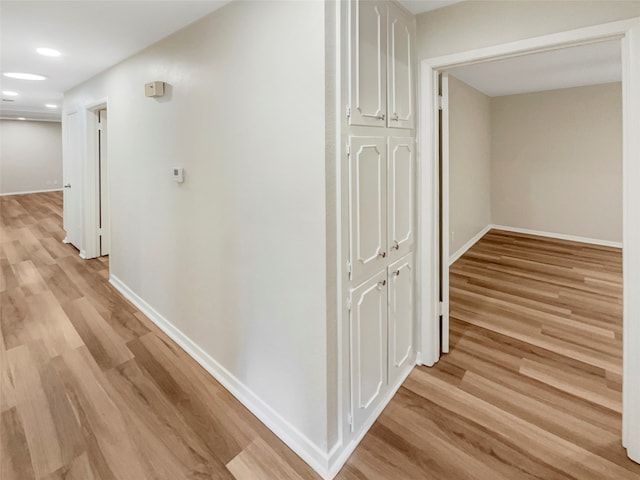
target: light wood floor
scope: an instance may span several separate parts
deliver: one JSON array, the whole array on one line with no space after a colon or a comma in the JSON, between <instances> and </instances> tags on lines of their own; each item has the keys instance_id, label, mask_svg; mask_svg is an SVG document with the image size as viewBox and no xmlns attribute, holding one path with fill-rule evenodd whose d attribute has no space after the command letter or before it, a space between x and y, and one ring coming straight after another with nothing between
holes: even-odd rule
<instances>
[{"instance_id":1,"label":"light wood floor","mask_svg":"<svg viewBox=\"0 0 640 480\"><path fill-rule=\"evenodd\" d=\"M177 346L107 284L107 259L82 261L73 247L62 244L61 194L46 194L1 197L0 254L0 409L1 415L0 476L1 480L53 479L99 480L190 479L318 479L308 467ZM416 368L337 477L341 479L631 479L640 479L640 466L627 460L620 444L620 254L617 250L491 232L452 267L452 351L434 368Z\"/></svg>"}]
</instances>

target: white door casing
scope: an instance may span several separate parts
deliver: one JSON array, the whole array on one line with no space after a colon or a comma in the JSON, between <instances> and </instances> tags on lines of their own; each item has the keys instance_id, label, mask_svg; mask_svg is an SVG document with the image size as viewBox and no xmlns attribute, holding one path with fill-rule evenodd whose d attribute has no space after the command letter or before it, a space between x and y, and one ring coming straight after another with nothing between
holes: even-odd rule
<instances>
[{"instance_id":1,"label":"white door casing","mask_svg":"<svg viewBox=\"0 0 640 480\"><path fill-rule=\"evenodd\" d=\"M390 3L388 11L388 127L412 129L415 123L414 102L413 65L411 61L414 41L411 25L412 19L402 12L399 7Z\"/></svg>"},{"instance_id":2,"label":"white door casing","mask_svg":"<svg viewBox=\"0 0 640 480\"><path fill-rule=\"evenodd\" d=\"M413 248L414 238L414 202L415 193L414 189L415 181L415 142L413 138L388 137L388 186L387 190L388 200L388 227L387 232L388 236L387 243L391 261L407 254Z\"/></svg>"},{"instance_id":3,"label":"white door casing","mask_svg":"<svg viewBox=\"0 0 640 480\"><path fill-rule=\"evenodd\" d=\"M440 257L439 261L442 266L441 288L442 292L441 323L441 344L440 346L442 353L448 353L450 349L450 340L449 329L450 323L449 314L450 304L449 306L450 296L449 287L450 281L449 266L450 250L449 246L450 234L450 220L449 216L450 196L449 137L449 101L448 74L444 73L441 76L441 126L440 124L442 142L441 149L441 157L439 161L441 162L441 185L442 191L441 195L442 209L441 228L442 232Z\"/></svg>"},{"instance_id":4,"label":"white door casing","mask_svg":"<svg viewBox=\"0 0 640 480\"><path fill-rule=\"evenodd\" d=\"M395 385L407 370L414 366L413 356L414 296L413 288L414 280L413 255L409 254L392 265L388 269L388 282L389 286L388 295L388 335L389 339L388 378L389 385Z\"/></svg>"},{"instance_id":5,"label":"white door casing","mask_svg":"<svg viewBox=\"0 0 640 480\"><path fill-rule=\"evenodd\" d=\"M99 150L98 154L99 164L99 218L99 242L100 240L99 253L102 256L109 255L110 251L109 191L108 172L108 133L107 110L103 109L98 111L99 119L99 128L98 132L99 138Z\"/></svg>"},{"instance_id":6,"label":"white door casing","mask_svg":"<svg viewBox=\"0 0 640 480\"><path fill-rule=\"evenodd\" d=\"M384 396L385 387L387 383L386 373L387 366L387 272L386 268L352 291L351 296L350 330L351 346L351 369L352 431L359 431Z\"/></svg>"},{"instance_id":7,"label":"white door casing","mask_svg":"<svg viewBox=\"0 0 640 480\"><path fill-rule=\"evenodd\" d=\"M350 4L350 91L350 110L349 125L378 126L386 126L386 85L387 81L386 48L386 31L387 27L386 12L387 8L385 2L370 0L353 0Z\"/></svg>"},{"instance_id":8,"label":"white door casing","mask_svg":"<svg viewBox=\"0 0 640 480\"><path fill-rule=\"evenodd\" d=\"M386 195L387 185L386 146L385 137L351 137L349 158L350 166L350 247L352 271L352 278L355 283L369 277L384 268L387 251L387 202Z\"/></svg>"}]
</instances>

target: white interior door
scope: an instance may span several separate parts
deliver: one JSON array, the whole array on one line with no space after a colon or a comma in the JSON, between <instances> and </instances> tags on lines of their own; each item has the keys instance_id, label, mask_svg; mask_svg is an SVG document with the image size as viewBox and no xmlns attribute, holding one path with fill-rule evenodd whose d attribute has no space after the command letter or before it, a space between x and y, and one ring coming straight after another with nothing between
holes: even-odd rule
<instances>
[{"instance_id":1,"label":"white interior door","mask_svg":"<svg viewBox=\"0 0 640 480\"><path fill-rule=\"evenodd\" d=\"M350 251L353 282L359 282L384 269L387 255L387 204L386 195L387 185L386 146L385 137L351 137L349 154L350 172Z\"/></svg>"},{"instance_id":2,"label":"white interior door","mask_svg":"<svg viewBox=\"0 0 640 480\"><path fill-rule=\"evenodd\" d=\"M98 147L99 197L99 213L98 217L99 239L99 254L102 256L109 255L110 251L109 210L108 167L107 128L107 109L98 110Z\"/></svg>"},{"instance_id":3,"label":"white interior door","mask_svg":"<svg viewBox=\"0 0 640 480\"><path fill-rule=\"evenodd\" d=\"M389 293L388 300L389 304L388 321L389 350L388 367L388 375L389 385L394 386L406 374L407 370L412 368L414 364L413 359L414 324L413 255L409 254L389 267L388 272Z\"/></svg>"},{"instance_id":4,"label":"white interior door","mask_svg":"<svg viewBox=\"0 0 640 480\"><path fill-rule=\"evenodd\" d=\"M388 13L388 126L400 128L414 128L414 97L413 70L411 61L414 42L413 31L411 24L413 20L396 6L390 3Z\"/></svg>"},{"instance_id":5,"label":"white interior door","mask_svg":"<svg viewBox=\"0 0 640 480\"><path fill-rule=\"evenodd\" d=\"M389 137L388 142L388 227L387 231L389 254L392 261L405 255L412 249L414 241L414 212L415 180L414 173L415 157L414 138Z\"/></svg>"},{"instance_id":6,"label":"white interior door","mask_svg":"<svg viewBox=\"0 0 640 480\"><path fill-rule=\"evenodd\" d=\"M351 348L352 431L359 431L381 400L387 383L386 375L387 365L387 272L384 270L379 273L352 291L351 296L350 328Z\"/></svg>"},{"instance_id":7,"label":"white interior door","mask_svg":"<svg viewBox=\"0 0 640 480\"><path fill-rule=\"evenodd\" d=\"M387 80L386 63L386 6L384 2L371 0L352 0L350 6L350 37L351 41L350 56L350 108L349 125L386 126L386 84Z\"/></svg>"},{"instance_id":8,"label":"white interior door","mask_svg":"<svg viewBox=\"0 0 640 480\"><path fill-rule=\"evenodd\" d=\"M79 112L75 110L66 113L64 142L63 183L64 190L63 199L63 225L66 232L65 242L70 243L82 251L83 247L82 204L82 157L81 153L82 127Z\"/></svg>"}]
</instances>

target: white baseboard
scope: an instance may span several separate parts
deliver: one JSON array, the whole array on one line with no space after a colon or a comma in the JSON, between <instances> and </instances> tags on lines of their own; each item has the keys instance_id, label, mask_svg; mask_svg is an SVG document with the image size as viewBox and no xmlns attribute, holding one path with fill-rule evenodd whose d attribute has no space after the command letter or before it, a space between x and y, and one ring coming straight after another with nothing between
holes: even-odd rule
<instances>
[{"instance_id":1,"label":"white baseboard","mask_svg":"<svg viewBox=\"0 0 640 480\"><path fill-rule=\"evenodd\" d=\"M474 245L487 233L492 229L517 233L533 235L549 238L572 241L582 243L618 248L622 248L622 243L571 235L548 232L509 226L489 224L475 235L459 249L454 254L449 257L449 267Z\"/></svg>"},{"instance_id":2,"label":"white baseboard","mask_svg":"<svg viewBox=\"0 0 640 480\"><path fill-rule=\"evenodd\" d=\"M487 225L460 248L452 255L449 258L449 266L453 264L457 260L486 234L494 226L490 225Z\"/></svg>"},{"instance_id":3,"label":"white baseboard","mask_svg":"<svg viewBox=\"0 0 640 480\"><path fill-rule=\"evenodd\" d=\"M64 189L56 188L54 189L39 190L29 191L13 192L5 193L1 193L0 196L24 195L28 194L43 193L62 191Z\"/></svg>"},{"instance_id":4,"label":"white baseboard","mask_svg":"<svg viewBox=\"0 0 640 480\"><path fill-rule=\"evenodd\" d=\"M534 235L545 237L577 242L597 245L618 248L622 248L623 244L620 242L616 242L585 237L548 232L522 228L499 225L491 225L490 228L493 229L518 233Z\"/></svg>"},{"instance_id":5,"label":"white baseboard","mask_svg":"<svg viewBox=\"0 0 640 480\"><path fill-rule=\"evenodd\" d=\"M325 453L307 437L274 410L249 388L181 331L170 322L114 275L110 275L109 282L117 290L184 350L219 382L263 423L321 476L326 479L330 479L336 475L329 472L329 453Z\"/></svg>"}]
</instances>

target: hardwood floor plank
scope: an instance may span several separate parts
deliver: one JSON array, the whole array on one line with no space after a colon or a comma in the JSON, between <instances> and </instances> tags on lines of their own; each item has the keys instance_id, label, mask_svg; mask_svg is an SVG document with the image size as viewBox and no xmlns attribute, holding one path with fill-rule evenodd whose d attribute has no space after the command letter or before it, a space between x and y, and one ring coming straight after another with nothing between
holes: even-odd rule
<instances>
[{"instance_id":1,"label":"hardwood floor plank","mask_svg":"<svg viewBox=\"0 0 640 480\"><path fill-rule=\"evenodd\" d=\"M4 411L0 415L0 477L4 480L30 480L35 479L32 463L30 448L27 442L22 423L15 407Z\"/></svg>"},{"instance_id":2,"label":"hardwood floor plank","mask_svg":"<svg viewBox=\"0 0 640 480\"><path fill-rule=\"evenodd\" d=\"M304 478L298 475L296 471L292 468L274 451L270 447L263 439L257 438L228 463L227 467L235 479L239 480L276 479L284 478L294 480L304 480Z\"/></svg>"},{"instance_id":3,"label":"hardwood floor plank","mask_svg":"<svg viewBox=\"0 0 640 480\"><path fill-rule=\"evenodd\" d=\"M86 298L82 297L65 304L63 308L75 330L99 366L104 370L115 367L132 359L133 355L120 336L118 336Z\"/></svg>"},{"instance_id":4,"label":"hardwood floor plank","mask_svg":"<svg viewBox=\"0 0 640 480\"><path fill-rule=\"evenodd\" d=\"M620 393L609 389L608 388L604 379L598 379L588 378L582 375L573 375L562 368L557 368L539 364L524 358L520 371L521 374L535 379L548 384L579 397L584 398L592 402L617 412L622 412L622 401Z\"/></svg>"},{"instance_id":5,"label":"hardwood floor plank","mask_svg":"<svg viewBox=\"0 0 640 480\"><path fill-rule=\"evenodd\" d=\"M42 480L100 480L100 477L96 475L92 468L87 454L84 453L79 456L71 460L69 464L62 467L58 470L47 476L42 478Z\"/></svg>"},{"instance_id":6,"label":"hardwood floor plank","mask_svg":"<svg viewBox=\"0 0 640 480\"><path fill-rule=\"evenodd\" d=\"M78 349L67 351L53 361L58 374L62 379L68 392L72 393L74 400L74 408L84 429L90 430L95 437L97 446L107 463L115 478L133 478L144 480L153 478L144 467L139 450L140 446L135 444L127 420L106 391L107 383L102 373L86 348L82 347Z\"/></svg>"},{"instance_id":7,"label":"hardwood floor plank","mask_svg":"<svg viewBox=\"0 0 640 480\"><path fill-rule=\"evenodd\" d=\"M54 422L47 397L41 380L37 361L27 345L22 345L8 351L7 353L15 389L16 405L22 422L35 476L39 478L48 475L63 466L64 462Z\"/></svg>"}]
</instances>

